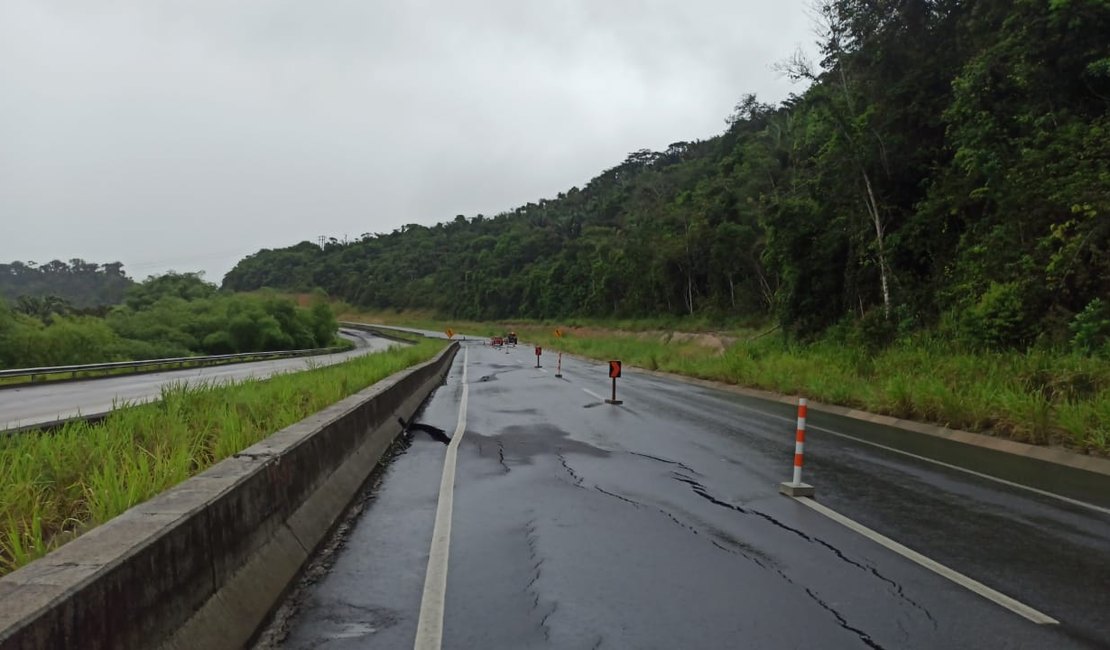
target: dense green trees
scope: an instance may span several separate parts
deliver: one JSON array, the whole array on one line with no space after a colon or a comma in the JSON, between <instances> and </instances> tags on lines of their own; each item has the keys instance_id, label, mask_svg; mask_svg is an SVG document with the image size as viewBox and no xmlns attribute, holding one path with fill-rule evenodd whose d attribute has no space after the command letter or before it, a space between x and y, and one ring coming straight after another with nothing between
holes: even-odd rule
<instances>
[{"instance_id":1,"label":"dense green trees","mask_svg":"<svg viewBox=\"0 0 1110 650\"><path fill-rule=\"evenodd\" d=\"M0 367L31 367L168 357L324 347L332 344L337 326L335 317L325 302L318 302L309 309L299 307L291 300L270 294L244 295L222 293L195 274L168 274L151 278L128 291L124 304L111 309L105 318L50 312L45 316L11 309L0 298Z\"/></svg>"},{"instance_id":2,"label":"dense green trees","mask_svg":"<svg viewBox=\"0 0 1110 650\"><path fill-rule=\"evenodd\" d=\"M323 288L358 305L375 308L431 307L465 319L703 314L725 318L777 319L790 334L809 338L846 319L881 340L923 327L937 327L974 345L997 347L1072 343L1099 340L1110 282L1110 4L1103 0L823 0L816 8L823 28L820 62L797 57L781 65L785 72L810 84L804 93L772 107L749 95L739 102L724 134L705 141L674 143L663 152L637 151L586 185L494 217L461 217L430 227L412 225L352 242L264 250L241 261L224 279L225 289Z\"/></svg>"},{"instance_id":3,"label":"dense green trees","mask_svg":"<svg viewBox=\"0 0 1110 650\"><path fill-rule=\"evenodd\" d=\"M40 266L35 263L15 261L9 264L0 263L0 297L12 303L23 297L39 299L54 296L63 300L72 308L85 309L117 304L122 300L125 293L134 283L123 270L123 265L118 262L103 264L87 262L81 259L72 259L67 263L56 259Z\"/></svg>"}]
</instances>

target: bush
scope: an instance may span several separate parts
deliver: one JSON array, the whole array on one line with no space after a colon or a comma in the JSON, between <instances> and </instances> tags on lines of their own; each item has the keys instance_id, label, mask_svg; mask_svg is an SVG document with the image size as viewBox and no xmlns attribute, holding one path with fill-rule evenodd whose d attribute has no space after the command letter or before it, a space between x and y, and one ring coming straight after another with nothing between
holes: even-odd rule
<instances>
[{"instance_id":1,"label":"bush","mask_svg":"<svg viewBox=\"0 0 1110 650\"><path fill-rule=\"evenodd\" d=\"M995 349L1021 347L1026 345L1031 341L1033 334L1030 315L1024 300L1027 289L1017 282L998 283L993 281L990 286L967 312L964 319L965 333L973 344Z\"/></svg>"},{"instance_id":2,"label":"bush","mask_svg":"<svg viewBox=\"0 0 1110 650\"><path fill-rule=\"evenodd\" d=\"M1096 298L1089 303L1083 310L1076 315L1068 327L1073 335L1072 346L1076 351L1086 355L1100 354L1110 356L1110 348L1110 307L1103 300Z\"/></svg>"},{"instance_id":3,"label":"bush","mask_svg":"<svg viewBox=\"0 0 1110 650\"><path fill-rule=\"evenodd\" d=\"M0 367L28 367L189 356L196 354L217 354L326 347L333 343L337 326L336 318L327 304L318 299L310 309L298 307L292 300L272 295L221 294L194 275L150 279L134 288L129 303L115 308L104 318L90 316L70 317L53 316L49 323L14 311L0 301Z\"/></svg>"},{"instance_id":4,"label":"bush","mask_svg":"<svg viewBox=\"0 0 1110 650\"><path fill-rule=\"evenodd\" d=\"M877 308L866 312L857 324L858 342L863 346L872 351L876 351L886 347L894 341L899 331L893 317L887 317L882 309Z\"/></svg>"}]
</instances>

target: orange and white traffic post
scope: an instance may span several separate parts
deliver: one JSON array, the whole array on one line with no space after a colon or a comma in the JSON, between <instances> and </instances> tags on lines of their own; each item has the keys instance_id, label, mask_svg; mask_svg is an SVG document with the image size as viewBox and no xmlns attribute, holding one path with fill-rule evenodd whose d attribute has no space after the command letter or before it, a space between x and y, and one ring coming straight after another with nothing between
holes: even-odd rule
<instances>
[{"instance_id":1,"label":"orange and white traffic post","mask_svg":"<svg viewBox=\"0 0 1110 650\"><path fill-rule=\"evenodd\" d=\"M561 362L562 352L560 351L557 358L557 371L555 375L556 378L562 378L561 367ZM561 339L564 333L561 328L556 328L553 332L557 339Z\"/></svg>"},{"instance_id":2,"label":"orange and white traffic post","mask_svg":"<svg viewBox=\"0 0 1110 650\"><path fill-rule=\"evenodd\" d=\"M779 491L786 495L794 497L812 497L816 494L814 487L802 482L802 471L804 456L804 449L807 407L807 400L799 397L798 404L798 410L793 471L792 481L780 483Z\"/></svg>"}]
</instances>

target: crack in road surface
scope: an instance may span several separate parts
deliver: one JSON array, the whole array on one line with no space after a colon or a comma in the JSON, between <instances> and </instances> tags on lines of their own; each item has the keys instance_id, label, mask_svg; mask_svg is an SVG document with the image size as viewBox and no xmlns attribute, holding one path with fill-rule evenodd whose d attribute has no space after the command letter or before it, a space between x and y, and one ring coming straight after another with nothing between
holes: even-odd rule
<instances>
[{"instance_id":1,"label":"crack in road surface","mask_svg":"<svg viewBox=\"0 0 1110 650\"><path fill-rule=\"evenodd\" d=\"M833 615L843 629L847 630L855 634L868 646L877 650L884 650L883 646L874 641L870 635L863 631L848 624L845 618L836 610L830 606L807 587L805 591L818 605Z\"/></svg>"},{"instance_id":2,"label":"crack in road surface","mask_svg":"<svg viewBox=\"0 0 1110 650\"><path fill-rule=\"evenodd\" d=\"M632 451L629 451L630 454L641 457L657 461L663 463L680 467L688 472L697 476L703 476L699 472L680 462L667 459L644 453Z\"/></svg>"},{"instance_id":3,"label":"crack in road surface","mask_svg":"<svg viewBox=\"0 0 1110 650\"><path fill-rule=\"evenodd\" d=\"M411 421L407 422L402 418L398 416L398 420L401 425L404 432L410 435L414 431L421 431L426 433L433 439L444 444L450 444L450 437L448 437L445 430L431 425Z\"/></svg>"},{"instance_id":4,"label":"crack in road surface","mask_svg":"<svg viewBox=\"0 0 1110 650\"><path fill-rule=\"evenodd\" d=\"M557 456L566 472L574 479L574 484L577 486L582 486L583 480L581 476L569 465L564 455L560 451Z\"/></svg>"},{"instance_id":5,"label":"crack in road surface","mask_svg":"<svg viewBox=\"0 0 1110 650\"><path fill-rule=\"evenodd\" d=\"M811 543L817 544L826 548L837 556L842 561L863 571L885 583L899 599L921 612L936 630L938 623L927 609L905 594L903 587L898 583L880 573L874 566L862 564L848 557L840 550L824 540L812 536L800 530L786 524L766 513L755 509L747 508L726 502L710 494L704 486L691 478L676 474L672 475L676 480L689 485L696 494L716 505L744 514L757 516L782 529L792 533Z\"/></svg>"},{"instance_id":6,"label":"crack in road surface","mask_svg":"<svg viewBox=\"0 0 1110 650\"><path fill-rule=\"evenodd\" d=\"M524 526L526 541L529 549L530 559L533 563L533 572L531 578L525 587L525 592L533 595L531 609L539 614L541 607L541 593L535 587L536 583L541 577L545 559L539 554L538 545L538 534L536 528L537 520L533 517ZM558 602L553 602L548 610L543 613L538 625L544 635L545 641L549 642L551 632L548 621L558 608Z\"/></svg>"}]
</instances>

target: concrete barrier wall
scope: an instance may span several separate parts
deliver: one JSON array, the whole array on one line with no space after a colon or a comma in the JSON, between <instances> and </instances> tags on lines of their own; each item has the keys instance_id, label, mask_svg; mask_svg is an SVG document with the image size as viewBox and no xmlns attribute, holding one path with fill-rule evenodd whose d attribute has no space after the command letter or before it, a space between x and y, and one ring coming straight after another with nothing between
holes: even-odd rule
<instances>
[{"instance_id":1,"label":"concrete barrier wall","mask_svg":"<svg viewBox=\"0 0 1110 650\"><path fill-rule=\"evenodd\" d=\"M459 345L453 344L432 360L392 376L274 435L91 531L41 559L0 579L0 650L52 648L238 648L247 643L292 582L311 553L338 520L400 430L397 417L410 418L446 374Z\"/></svg>"}]
</instances>

